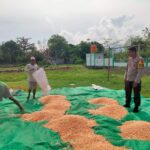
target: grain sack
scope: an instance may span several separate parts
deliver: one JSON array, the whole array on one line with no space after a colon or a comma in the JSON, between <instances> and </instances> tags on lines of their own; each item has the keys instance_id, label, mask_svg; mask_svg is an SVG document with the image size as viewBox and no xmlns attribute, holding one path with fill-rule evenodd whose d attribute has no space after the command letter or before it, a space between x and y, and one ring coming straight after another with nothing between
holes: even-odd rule
<instances>
[{"instance_id":1,"label":"grain sack","mask_svg":"<svg viewBox=\"0 0 150 150\"><path fill-rule=\"evenodd\" d=\"M43 95L48 95L48 94L51 89L50 84L49 86L48 80L46 74L46 73L43 68L39 68L38 70L33 73L33 76L36 81L42 90Z\"/></svg>"},{"instance_id":2,"label":"grain sack","mask_svg":"<svg viewBox=\"0 0 150 150\"><path fill-rule=\"evenodd\" d=\"M150 140L150 122L142 121L129 121L125 122L121 127L120 125L121 135L121 136L126 139L131 139L146 140Z\"/></svg>"},{"instance_id":3,"label":"grain sack","mask_svg":"<svg viewBox=\"0 0 150 150\"><path fill-rule=\"evenodd\" d=\"M95 115L97 114L102 115L113 118L117 120L119 120L125 117L128 113L128 112L123 106L117 105L107 105L109 106L104 106L94 110L89 110L89 112Z\"/></svg>"}]
</instances>

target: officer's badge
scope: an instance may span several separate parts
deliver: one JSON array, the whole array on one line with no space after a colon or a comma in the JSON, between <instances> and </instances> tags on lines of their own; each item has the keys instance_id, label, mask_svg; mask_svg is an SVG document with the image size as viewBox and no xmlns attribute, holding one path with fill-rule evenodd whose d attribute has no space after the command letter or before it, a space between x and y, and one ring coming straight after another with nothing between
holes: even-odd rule
<instances>
[{"instance_id":1,"label":"officer's badge","mask_svg":"<svg viewBox=\"0 0 150 150\"><path fill-rule=\"evenodd\" d=\"M144 60L142 58L138 63L138 69L144 68Z\"/></svg>"}]
</instances>

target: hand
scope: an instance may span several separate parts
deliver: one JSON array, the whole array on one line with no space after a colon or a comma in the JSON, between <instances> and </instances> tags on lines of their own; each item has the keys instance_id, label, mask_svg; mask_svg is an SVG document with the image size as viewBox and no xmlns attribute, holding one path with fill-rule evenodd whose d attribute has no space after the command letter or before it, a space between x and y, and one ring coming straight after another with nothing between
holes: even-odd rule
<instances>
[{"instance_id":1,"label":"hand","mask_svg":"<svg viewBox=\"0 0 150 150\"><path fill-rule=\"evenodd\" d=\"M24 109L21 109L21 113L24 114L25 113Z\"/></svg>"},{"instance_id":2,"label":"hand","mask_svg":"<svg viewBox=\"0 0 150 150\"><path fill-rule=\"evenodd\" d=\"M127 78L125 78L124 81L125 83L128 82Z\"/></svg>"},{"instance_id":3,"label":"hand","mask_svg":"<svg viewBox=\"0 0 150 150\"><path fill-rule=\"evenodd\" d=\"M137 87L138 84L135 80L133 87Z\"/></svg>"},{"instance_id":4,"label":"hand","mask_svg":"<svg viewBox=\"0 0 150 150\"><path fill-rule=\"evenodd\" d=\"M34 71L34 67L33 69L28 70L30 71Z\"/></svg>"}]
</instances>

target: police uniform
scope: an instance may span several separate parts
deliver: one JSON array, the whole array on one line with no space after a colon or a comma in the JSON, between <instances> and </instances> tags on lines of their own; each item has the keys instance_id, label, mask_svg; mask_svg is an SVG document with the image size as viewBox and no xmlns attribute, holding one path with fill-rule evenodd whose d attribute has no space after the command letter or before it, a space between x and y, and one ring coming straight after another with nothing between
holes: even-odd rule
<instances>
[{"instance_id":1,"label":"police uniform","mask_svg":"<svg viewBox=\"0 0 150 150\"><path fill-rule=\"evenodd\" d=\"M125 74L125 84L126 100L126 106L129 107L130 107L131 98L132 92L132 88L134 91L134 98L135 108L139 109L137 108L140 106L141 102L141 98L140 94L141 90L141 79L143 71L144 65L144 61L142 57L138 56L135 58L129 57L127 65L127 68ZM134 83L138 83L137 84L134 88Z\"/></svg>"}]
</instances>

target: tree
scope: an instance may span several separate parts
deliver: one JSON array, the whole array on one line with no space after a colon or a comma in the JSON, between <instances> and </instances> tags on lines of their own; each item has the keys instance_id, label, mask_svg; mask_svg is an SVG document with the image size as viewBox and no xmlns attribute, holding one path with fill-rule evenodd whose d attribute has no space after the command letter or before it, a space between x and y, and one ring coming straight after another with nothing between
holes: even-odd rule
<instances>
[{"instance_id":1,"label":"tree","mask_svg":"<svg viewBox=\"0 0 150 150\"><path fill-rule=\"evenodd\" d=\"M127 41L125 45L126 46L134 46L138 48L136 49L140 48L140 51L145 51L146 49L146 44L143 38L139 36L134 36L136 37L130 37ZM139 48L139 46L140 46L140 47Z\"/></svg>"},{"instance_id":2,"label":"tree","mask_svg":"<svg viewBox=\"0 0 150 150\"><path fill-rule=\"evenodd\" d=\"M0 50L1 48L1 56L3 60L1 60L7 63L16 63L16 60L17 56L21 55L21 51L18 45L15 41L11 40L11 41L6 42L2 44Z\"/></svg>"},{"instance_id":3,"label":"tree","mask_svg":"<svg viewBox=\"0 0 150 150\"><path fill-rule=\"evenodd\" d=\"M81 41L82 42L78 45L80 53L80 58L85 61L86 57L86 54L89 53L90 53L90 46L91 44L89 42Z\"/></svg>"},{"instance_id":4,"label":"tree","mask_svg":"<svg viewBox=\"0 0 150 150\"><path fill-rule=\"evenodd\" d=\"M97 52L102 52L104 49L103 45L95 41L93 42L88 42L82 41L78 46L80 50L81 59L85 61L86 59L86 54L89 53L90 53L90 48L91 44L93 44L94 43L97 47Z\"/></svg>"},{"instance_id":5,"label":"tree","mask_svg":"<svg viewBox=\"0 0 150 150\"><path fill-rule=\"evenodd\" d=\"M147 40L145 41L149 41L150 43L150 29L147 27L146 26L144 30L142 30L143 32L144 38Z\"/></svg>"},{"instance_id":6,"label":"tree","mask_svg":"<svg viewBox=\"0 0 150 150\"><path fill-rule=\"evenodd\" d=\"M150 33L150 29L146 27L143 31L145 43L146 45L146 51L149 51L148 54L150 54Z\"/></svg>"},{"instance_id":7,"label":"tree","mask_svg":"<svg viewBox=\"0 0 150 150\"><path fill-rule=\"evenodd\" d=\"M96 41L92 42L92 43L96 44L97 48L97 52L103 52L104 50L104 46L98 42Z\"/></svg>"},{"instance_id":8,"label":"tree","mask_svg":"<svg viewBox=\"0 0 150 150\"><path fill-rule=\"evenodd\" d=\"M31 51L36 49L34 43L30 43L31 38L30 38L21 37L17 38L17 43L22 51L22 52L26 52L30 50Z\"/></svg>"},{"instance_id":9,"label":"tree","mask_svg":"<svg viewBox=\"0 0 150 150\"><path fill-rule=\"evenodd\" d=\"M69 44L69 58L70 58L69 62L73 64L82 64L83 63L83 59L81 59L81 50L79 45L77 45Z\"/></svg>"},{"instance_id":10,"label":"tree","mask_svg":"<svg viewBox=\"0 0 150 150\"><path fill-rule=\"evenodd\" d=\"M69 47L68 43L64 37L59 35L52 35L50 39L48 41L48 45L50 57L51 56L55 62L59 59L64 59L64 63L67 63L69 60Z\"/></svg>"}]
</instances>

